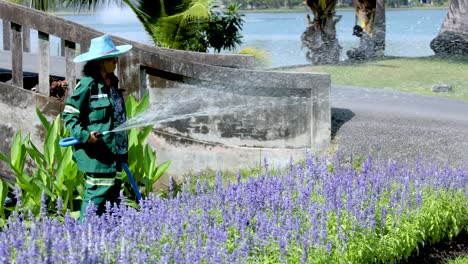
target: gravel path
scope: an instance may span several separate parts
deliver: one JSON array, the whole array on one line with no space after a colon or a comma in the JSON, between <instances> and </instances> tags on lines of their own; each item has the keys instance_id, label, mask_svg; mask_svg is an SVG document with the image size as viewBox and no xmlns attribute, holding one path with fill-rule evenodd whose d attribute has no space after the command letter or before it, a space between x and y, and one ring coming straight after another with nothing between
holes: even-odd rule
<instances>
[{"instance_id":1,"label":"gravel path","mask_svg":"<svg viewBox=\"0 0 468 264\"><path fill-rule=\"evenodd\" d=\"M468 166L468 102L391 91L386 90L344 86L332 86L331 98L332 108L332 137L337 146L346 153L351 152L355 155L370 155L385 160L391 159L411 163L420 158L426 161L442 164L448 163L453 166ZM404 264L422 263L441 264L460 256L468 256L468 237L467 233L462 233L451 241L446 240L434 245L428 245L412 255Z\"/></svg>"},{"instance_id":2,"label":"gravel path","mask_svg":"<svg viewBox=\"0 0 468 264\"><path fill-rule=\"evenodd\" d=\"M331 91L332 115L332 136L339 149L358 155L371 155L376 158L385 160L390 159L411 163L419 158L440 164L448 163L454 166L468 166L468 102L437 97L418 95L379 89L370 89L358 87L340 86L333 85Z\"/></svg>"}]
</instances>

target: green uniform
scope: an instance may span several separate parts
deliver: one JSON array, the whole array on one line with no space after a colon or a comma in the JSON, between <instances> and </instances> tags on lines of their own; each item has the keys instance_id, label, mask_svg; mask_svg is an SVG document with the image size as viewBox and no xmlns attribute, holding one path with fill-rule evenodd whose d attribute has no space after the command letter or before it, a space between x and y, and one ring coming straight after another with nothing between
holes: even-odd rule
<instances>
[{"instance_id":1,"label":"green uniform","mask_svg":"<svg viewBox=\"0 0 468 264\"><path fill-rule=\"evenodd\" d=\"M127 139L126 132L109 133L96 143L86 143L92 131L110 131L121 124L125 122L125 108L121 90L117 90L118 80L114 75L109 86L102 80L96 80L90 77L84 77L78 84L73 94L67 99L63 114L65 126L71 132L72 136L83 143L75 144L73 158L77 164L79 170L85 172L86 182L86 192L82 204L80 218L84 216L89 201L93 202L98 209L98 214L102 214L105 210L105 201L118 202L121 183L119 175L122 168L122 163L127 163Z\"/></svg>"}]
</instances>

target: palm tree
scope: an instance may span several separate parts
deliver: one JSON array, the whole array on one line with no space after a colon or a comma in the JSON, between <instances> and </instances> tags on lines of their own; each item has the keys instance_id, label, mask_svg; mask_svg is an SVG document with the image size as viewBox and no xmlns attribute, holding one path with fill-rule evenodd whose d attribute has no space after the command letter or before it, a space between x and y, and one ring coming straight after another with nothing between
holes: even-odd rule
<instances>
[{"instance_id":1,"label":"palm tree","mask_svg":"<svg viewBox=\"0 0 468 264\"><path fill-rule=\"evenodd\" d=\"M68 3L80 10L83 8L90 10L94 10L99 5L111 3L120 6L126 5L130 7L142 24L145 30L152 39L155 45L169 48L180 49L187 49L199 51L205 51L206 46L199 31L201 21L205 20L209 18L211 5L214 0L157 0L153 1L149 0L108 0L107 2L100 0L68 0Z\"/></svg>"},{"instance_id":2,"label":"palm tree","mask_svg":"<svg viewBox=\"0 0 468 264\"><path fill-rule=\"evenodd\" d=\"M448 12L437 37L431 41L430 46L435 53L439 55L468 56L468 27L465 25L468 25L468 0L451 0L450 6Z\"/></svg>"},{"instance_id":3,"label":"palm tree","mask_svg":"<svg viewBox=\"0 0 468 264\"><path fill-rule=\"evenodd\" d=\"M375 57L381 57L384 55L385 45L385 34L386 30L385 21L385 7L384 0L352 0L356 11L356 15L359 19L361 23L361 26L375 44L374 45Z\"/></svg>"},{"instance_id":4,"label":"palm tree","mask_svg":"<svg viewBox=\"0 0 468 264\"><path fill-rule=\"evenodd\" d=\"M306 0L306 4L313 13L314 18L312 21L309 15L307 15L306 20L308 27L302 35L301 38L303 47L308 48L306 57L313 64L335 64L339 62L341 46L340 46L336 37L336 23L342 18L335 15L335 10L336 0Z\"/></svg>"}]
</instances>

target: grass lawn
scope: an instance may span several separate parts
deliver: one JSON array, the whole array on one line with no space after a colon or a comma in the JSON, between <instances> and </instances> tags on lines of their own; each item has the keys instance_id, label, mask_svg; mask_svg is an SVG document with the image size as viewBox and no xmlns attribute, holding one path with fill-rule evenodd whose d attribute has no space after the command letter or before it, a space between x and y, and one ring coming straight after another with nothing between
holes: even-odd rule
<instances>
[{"instance_id":1,"label":"grass lawn","mask_svg":"<svg viewBox=\"0 0 468 264\"><path fill-rule=\"evenodd\" d=\"M383 60L354 64L343 62L338 65L318 66L303 66L285 69L285 71L308 72L323 72L331 74L332 84L339 85L345 85L387 89L428 95L432 95L463 100L468 100L468 58L456 59L446 59L434 57L419 57L417 58L387 58ZM431 91L432 86L436 84L444 84L452 86L452 92L436 93Z\"/></svg>"},{"instance_id":2,"label":"grass lawn","mask_svg":"<svg viewBox=\"0 0 468 264\"><path fill-rule=\"evenodd\" d=\"M466 257L459 257L453 260L449 261L448 260L448 264L468 264L468 256L464 256Z\"/></svg>"}]
</instances>

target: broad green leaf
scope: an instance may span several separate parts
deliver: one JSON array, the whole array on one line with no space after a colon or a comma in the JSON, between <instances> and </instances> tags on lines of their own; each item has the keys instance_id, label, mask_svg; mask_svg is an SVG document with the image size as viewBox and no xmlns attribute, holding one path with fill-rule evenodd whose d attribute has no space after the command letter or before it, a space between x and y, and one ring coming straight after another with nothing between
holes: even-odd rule
<instances>
[{"instance_id":1,"label":"broad green leaf","mask_svg":"<svg viewBox=\"0 0 468 264\"><path fill-rule=\"evenodd\" d=\"M69 167L72 162L72 153L71 151L67 151L61 160L58 160L58 165L55 171L55 176L54 180L58 189L58 193L61 193L63 188L64 181L66 180L65 174L67 171L67 167Z\"/></svg>"},{"instance_id":2,"label":"broad green leaf","mask_svg":"<svg viewBox=\"0 0 468 264\"><path fill-rule=\"evenodd\" d=\"M16 176L17 182L18 184L24 191L32 193L34 192L34 188L32 183L32 179L30 176L25 173L17 173Z\"/></svg>"},{"instance_id":3,"label":"broad green leaf","mask_svg":"<svg viewBox=\"0 0 468 264\"><path fill-rule=\"evenodd\" d=\"M138 134L138 144L142 145L146 139L148 135L152 132L153 128L152 126L147 126L140 130Z\"/></svg>"},{"instance_id":4,"label":"broad green leaf","mask_svg":"<svg viewBox=\"0 0 468 264\"><path fill-rule=\"evenodd\" d=\"M1 160L9 164L11 163L10 158L2 152L0 150L0 160Z\"/></svg>"},{"instance_id":5,"label":"broad green leaf","mask_svg":"<svg viewBox=\"0 0 468 264\"><path fill-rule=\"evenodd\" d=\"M0 215L1 219L5 219L5 215L4 213L5 207L4 209L5 202L8 192L8 187L5 181L1 178L0 179Z\"/></svg>"},{"instance_id":6,"label":"broad green leaf","mask_svg":"<svg viewBox=\"0 0 468 264\"><path fill-rule=\"evenodd\" d=\"M36 112L42 124L46 131L48 131L49 130L50 124L43 114L42 113L38 107L36 107Z\"/></svg>"},{"instance_id":7,"label":"broad green leaf","mask_svg":"<svg viewBox=\"0 0 468 264\"><path fill-rule=\"evenodd\" d=\"M146 145L144 149L144 155L145 163L144 161L145 170L148 174L150 176L156 167L156 160L154 152L152 150L149 145Z\"/></svg>"},{"instance_id":8,"label":"broad green leaf","mask_svg":"<svg viewBox=\"0 0 468 264\"><path fill-rule=\"evenodd\" d=\"M35 178L37 179L34 179L34 183L39 187L40 187L40 190L44 191L47 195L51 197L55 197L55 196L47 186L44 182L39 179Z\"/></svg>"},{"instance_id":9,"label":"broad green leaf","mask_svg":"<svg viewBox=\"0 0 468 264\"><path fill-rule=\"evenodd\" d=\"M52 167L54 162L55 151L57 146L57 142L60 131L60 127L61 123L60 120L60 116L57 116L47 133L46 136L44 144L44 155L49 166L50 167Z\"/></svg>"},{"instance_id":10,"label":"broad green leaf","mask_svg":"<svg viewBox=\"0 0 468 264\"><path fill-rule=\"evenodd\" d=\"M149 92L146 92L142 99L140 101L138 105L136 106L134 115L133 116L139 115L140 114L147 110L150 104L150 101Z\"/></svg>"},{"instance_id":11,"label":"broad green leaf","mask_svg":"<svg viewBox=\"0 0 468 264\"><path fill-rule=\"evenodd\" d=\"M171 162L169 161L167 161L162 164L158 166L156 173L152 179L150 180L154 183L166 172L169 167Z\"/></svg>"},{"instance_id":12,"label":"broad green leaf","mask_svg":"<svg viewBox=\"0 0 468 264\"><path fill-rule=\"evenodd\" d=\"M127 118L130 119L134 117L135 116L135 112L136 104L137 104L135 99L132 95L131 97L128 97L125 102Z\"/></svg>"},{"instance_id":13,"label":"broad green leaf","mask_svg":"<svg viewBox=\"0 0 468 264\"><path fill-rule=\"evenodd\" d=\"M37 166L38 164L38 167L44 168L45 158L44 156L38 149L31 141L28 141L26 145L26 150L29 155L36 163Z\"/></svg>"},{"instance_id":14,"label":"broad green leaf","mask_svg":"<svg viewBox=\"0 0 468 264\"><path fill-rule=\"evenodd\" d=\"M25 159L25 154L26 152L23 143L21 139L21 131L19 131L15 134L11 147L11 163L13 167L21 171L23 170L24 163Z\"/></svg>"}]
</instances>

